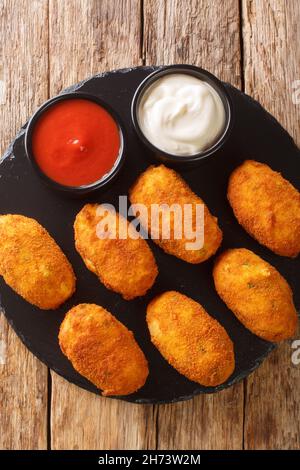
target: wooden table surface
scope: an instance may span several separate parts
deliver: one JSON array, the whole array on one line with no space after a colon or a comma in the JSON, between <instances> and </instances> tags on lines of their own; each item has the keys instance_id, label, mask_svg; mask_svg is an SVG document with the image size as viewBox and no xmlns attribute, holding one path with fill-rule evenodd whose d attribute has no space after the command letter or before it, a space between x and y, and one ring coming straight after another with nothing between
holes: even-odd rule
<instances>
[{"instance_id":1,"label":"wooden table surface","mask_svg":"<svg viewBox=\"0 0 300 470\"><path fill-rule=\"evenodd\" d=\"M115 68L147 64L191 63L202 66L256 98L287 128L299 145L300 141L300 104L293 104L293 88L300 79L300 0L19 0L0 0L0 84L1 148L3 152L19 128L39 105L65 87L98 72ZM255 373L241 383L218 394L197 397L187 402L162 406L136 405L95 396L72 385L48 369L25 348L2 316L0 322L0 449L243 449L259 449L300 448L300 365L293 365L291 341L281 345Z\"/></svg>"}]
</instances>

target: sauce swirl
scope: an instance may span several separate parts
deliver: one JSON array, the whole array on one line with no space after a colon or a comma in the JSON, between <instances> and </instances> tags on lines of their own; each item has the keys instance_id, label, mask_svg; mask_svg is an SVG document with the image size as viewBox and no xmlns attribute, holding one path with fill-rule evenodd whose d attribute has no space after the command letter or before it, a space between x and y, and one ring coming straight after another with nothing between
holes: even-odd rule
<instances>
[{"instance_id":1,"label":"sauce swirl","mask_svg":"<svg viewBox=\"0 0 300 470\"><path fill-rule=\"evenodd\" d=\"M120 135L118 125L106 109L91 100L78 98L71 98L56 103L43 113L37 122L33 130L32 141L32 151L37 164L44 173L51 179L65 186L83 186L91 184L99 180L112 169L119 155L120 147Z\"/></svg>"},{"instance_id":2,"label":"sauce swirl","mask_svg":"<svg viewBox=\"0 0 300 470\"><path fill-rule=\"evenodd\" d=\"M139 125L146 138L159 149L174 155L189 156L203 151L215 143L225 126L225 110L221 98L215 89L208 83L188 74L173 73L158 79L147 89L141 99L138 109L138 119Z\"/></svg>"}]
</instances>

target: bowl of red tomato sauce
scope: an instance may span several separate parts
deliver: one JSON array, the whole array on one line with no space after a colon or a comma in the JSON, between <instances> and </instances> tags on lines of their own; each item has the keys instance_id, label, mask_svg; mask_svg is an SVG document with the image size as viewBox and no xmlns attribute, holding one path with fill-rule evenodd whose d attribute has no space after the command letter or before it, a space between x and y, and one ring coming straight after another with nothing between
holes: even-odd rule
<instances>
[{"instance_id":1,"label":"bowl of red tomato sauce","mask_svg":"<svg viewBox=\"0 0 300 470\"><path fill-rule=\"evenodd\" d=\"M25 148L27 157L42 180L53 188L71 195L84 195L94 191L106 188L117 176L123 164L125 156L125 139L124 128L119 117L114 110L98 97L83 92L76 92L59 95L49 100L40 107L29 121L25 136Z\"/></svg>"}]
</instances>

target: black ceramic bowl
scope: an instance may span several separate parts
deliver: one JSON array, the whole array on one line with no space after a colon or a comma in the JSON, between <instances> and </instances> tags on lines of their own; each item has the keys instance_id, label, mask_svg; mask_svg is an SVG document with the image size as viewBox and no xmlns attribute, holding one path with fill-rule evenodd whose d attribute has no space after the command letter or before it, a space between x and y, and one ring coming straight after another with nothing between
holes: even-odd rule
<instances>
[{"instance_id":1,"label":"black ceramic bowl","mask_svg":"<svg viewBox=\"0 0 300 470\"><path fill-rule=\"evenodd\" d=\"M132 100L131 111L132 121L136 132L140 139L156 159L165 163L182 166L193 166L197 165L204 160L215 155L223 146L229 137L233 126L234 113L232 100L227 90L221 81L216 77L204 69L190 65L180 64L176 65L167 66L155 71L143 80L137 89ZM225 124L222 132L212 146L198 153L192 155L184 156L172 154L160 149L151 143L146 137L140 127L138 119L138 109L142 98L147 89L158 79L166 75L175 74L188 74L208 83L217 92L221 99L225 110Z\"/></svg>"},{"instance_id":2,"label":"black ceramic bowl","mask_svg":"<svg viewBox=\"0 0 300 470\"><path fill-rule=\"evenodd\" d=\"M82 196L92 192L107 188L117 176L124 162L125 156L125 134L124 127L115 111L106 103L92 94L80 92L73 92L71 93L61 94L45 102L35 113L31 118L27 126L25 137L25 149L27 157L32 166L42 181L55 190L57 190L69 195L76 196ZM35 159L32 148L32 137L35 125L43 113L47 111L52 106L62 101L71 99L83 99L95 102L107 111L113 118L118 126L120 135L120 147L118 156L111 170L100 179L88 185L76 186L69 186L63 185L49 178L40 168Z\"/></svg>"}]
</instances>

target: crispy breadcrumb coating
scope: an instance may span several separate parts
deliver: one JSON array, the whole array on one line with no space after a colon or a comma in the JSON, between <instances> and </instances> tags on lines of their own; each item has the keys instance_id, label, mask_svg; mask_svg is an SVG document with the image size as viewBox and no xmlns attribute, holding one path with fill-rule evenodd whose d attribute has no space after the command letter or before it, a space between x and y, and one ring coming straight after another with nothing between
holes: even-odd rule
<instances>
[{"instance_id":1,"label":"crispy breadcrumb coating","mask_svg":"<svg viewBox=\"0 0 300 470\"><path fill-rule=\"evenodd\" d=\"M42 309L56 309L74 293L76 279L71 265L52 237L48 233L36 220L20 215L0 215L0 273L8 285L28 302Z\"/></svg>"},{"instance_id":2,"label":"crispy breadcrumb coating","mask_svg":"<svg viewBox=\"0 0 300 470\"><path fill-rule=\"evenodd\" d=\"M219 256L214 266L213 275L216 289L219 295L244 326L259 337L272 342L278 342L291 337L295 334L297 323L297 314L294 306L291 288L286 281L274 267L252 252L244 248L227 250Z\"/></svg>"},{"instance_id":3,"label":"crispy breadcrumb coating","mask_svg":"<svg viewBox=\"0 0 300 470\"><path fill-rule=\"evenodd\" d=\"M300 193L292 184L282 177L280 173L274 171L267 165L251 160L247 160L240 166L234 170L229 179L228 192L228 199L233 209L235 215L238 221L250 235L254 237L257 241L279 255L290 257L296 257L300 251Z\"/></svg>"},{"instance_id":4,"label":"crispy breadcrumb coating","mask_svg":"<svg viewBox=\"0 0 300 470\"><path fill-rule=\"evenodd\" d=\"M145 384L149 372L147 361L142 351L135 340L132 333L110 313L100 306L93 304L81 304L72 308L66 315L61 325L59 333L59 343L62 351L68 358L76 370L94 384L97 388L101 389L104 396L115 395L127 395L133 393Z\"/></svg>"},{"instance_id":5,"label":"crispy breadcrumb coating","mask_svg":"<svg viewBox=\"0 0 300 470\"><path fill-rule=\"evenodd\" d=\"M224 328L204 310L202 306L190 298L176 291L170 291L162 294L150 302L147 309L147 321L152 341L164 357L176 370L189 379L205 386L213 387L223 383L230 377L234 370L235 366L234 350L232 342Z\"/></svg>"},{"instance_id":6,"label":"crispy breadcrumb coating","mask_svg":"<svg viewBox=\"0 0 300 470\"><path fill-rule=\"evenodd\" d=\"M117 239L100 239L97 234L97 225L100 221L101 217L97 215L97 204L86 204L78 214L74 223L75 239L75 245L77 250L83 259L88 269L95 273L103 284L108 288L121 294L125 300L129 300L139 296L144 296L154 283L158 273L156 262L151 250L145 240L139 236L137 239L119 239L118 235L123 230L129 227L129 222L119 214L107 211L106 216L107 220L116 222L116 229ZM131 225L129 230L135 231Z\"/></svg>"},{"instance_id":7,"label":"crispy breadcrumb coating","mask_svg":"<svg viewBox=\"0 0 300 470\"><path fill-rule=\"evenodd\" d=\"M129 192L130 200L132 204L144 204L148 209L148 221L144 219L143 214L140 214L141 225L150 233L151 221L150 210L151 204L167 204L170 206L173 204L178 204L182 207L186 204L193 204L193 210L192 214L193 230L196 228L196 204L204 204L204 247L197 249L187 249L186 243L191 241L184 236L179 239L175 239L174 235L174 216L171 212L171 235L170 239L163 239L162 234L162 225L160 220L159 232L153 241L159 245L165 252L175 256L187 262L194 264L200 263L206 260L214 254L220 246L222 239L222 232L217 223L217 219L213 217L200 197L195 194L184 180L175 171L164 166L164 164L156 167L152 166L140 175Z\"/></svg>"}]
</instances>

